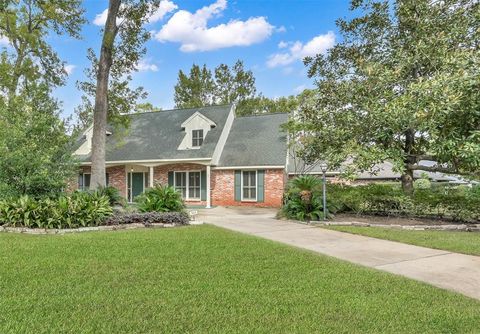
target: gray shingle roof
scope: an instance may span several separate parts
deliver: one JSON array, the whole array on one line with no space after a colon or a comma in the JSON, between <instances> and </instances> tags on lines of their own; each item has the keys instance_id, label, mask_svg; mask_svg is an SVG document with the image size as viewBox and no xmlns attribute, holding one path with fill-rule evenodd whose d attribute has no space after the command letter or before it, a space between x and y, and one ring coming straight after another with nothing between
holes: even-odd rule
<instances>
[{"instance_id":1,"label":"gray shingle roof","mask_svg":"<svg viewBox=\"0 0 480 334\"><path fill-rule=\"evenodd\" d=\"M279 114L268 114L256 116L239 117L234 120L231 130L219 162L219 166L284 166L286 162L287 147L286 134L281 130L280 126L288 121L288 114L283 113Z\"/></svg>"},{"instance_id":2,"label":"gray shingle roof","mask_svg":"<svg viewBox=\"0 0 480 334\"><path fill-rule=\"evenodd\" d=\"M115 133L107 138L107 144L106 161L158 160L163 159L184 159L211 158L216 146L221 133L224 128L225 122L231 109L230 105L212 106L200 108L172 110L134 114L128 115L131 120L129 127L125 131L117 130L117 136ZM177 150L185 135L180 125L197 111L216 123L216 127L212 128L205 137L203 144L199 149L181 150ZM81 159L84 161L90 161L90 155Z\"/></svg>"}]
</instances>

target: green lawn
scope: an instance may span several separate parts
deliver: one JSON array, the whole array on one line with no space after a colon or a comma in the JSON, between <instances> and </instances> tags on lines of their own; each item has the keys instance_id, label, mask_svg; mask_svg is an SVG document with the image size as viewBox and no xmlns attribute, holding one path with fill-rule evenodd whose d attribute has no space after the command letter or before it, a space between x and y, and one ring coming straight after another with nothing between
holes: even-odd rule
<instances>
[{"instance_id":1,"label":"green lawn","mask_svg":"<svg viewBox=\"0 0 480 334\"><path fill-rule=\"evenodd\" d=\"M439 231L426 231L402 230L389 228L371 227L343 226L330 226L325 228L356 234L364 235L387 240L397 241L409 244L455 252L480 256L480 233L474 232Z\"/></svg>"},{"instance_id":2,"label":"green lawn","mask_svg":"<svg viewBox=\"0 0 480 334\"><path fill-rule=\"evenodd\" d=\"M45 236L0 233L0 333L197 333L232 333L236 332L275 333L419 333L480 333L480 302L421 283L272 242L231 232L211 226L193 226L173 229L100 232Z\"/></svg>"}]
</instances>

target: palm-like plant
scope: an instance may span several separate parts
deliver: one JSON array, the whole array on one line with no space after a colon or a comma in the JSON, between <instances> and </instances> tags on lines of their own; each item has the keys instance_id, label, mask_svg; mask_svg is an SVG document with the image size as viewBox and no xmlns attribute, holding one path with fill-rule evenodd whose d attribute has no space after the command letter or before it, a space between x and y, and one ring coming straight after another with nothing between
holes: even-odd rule
<instances>
[{"instance_id":1,"label":"palm-like plant","mask_svg":"<svg viewBox=\"0 0 480 334\"><path fill-rule=\"evenodd\" d=\"M176 191L173 187L169 186L158 185L145 191L146 192L137 198L138 207L139 211L144 212L182 212L185 208L185 206L180 193Z\"/></svg>"}]
</instances>

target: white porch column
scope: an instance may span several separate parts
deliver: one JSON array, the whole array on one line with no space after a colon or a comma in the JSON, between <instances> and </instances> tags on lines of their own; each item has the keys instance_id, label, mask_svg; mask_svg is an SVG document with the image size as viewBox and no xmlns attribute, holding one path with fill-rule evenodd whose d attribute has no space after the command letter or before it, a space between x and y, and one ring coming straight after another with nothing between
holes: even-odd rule
<instances>
[{"instance_id":1,"label":"white porch column","mask_svg":"<svg viewBox=\"0 0 480 334\"><path fill-rule=\"evenodd\" d=\"M206 167L206 208L211 208L211 188L210 190L211 182L211 167L212 166L208 165Z\"/></svg>"},{"instance_id":2,"label":"white porch column","mask_svg":"<svg viewBox=\"0 0 480 334\"><path fill-rule=\"evenodd\" d=\"M149 186L150 188L154 186L154 167L150 166L149 169Z\"/></svg>"}]
</instances>

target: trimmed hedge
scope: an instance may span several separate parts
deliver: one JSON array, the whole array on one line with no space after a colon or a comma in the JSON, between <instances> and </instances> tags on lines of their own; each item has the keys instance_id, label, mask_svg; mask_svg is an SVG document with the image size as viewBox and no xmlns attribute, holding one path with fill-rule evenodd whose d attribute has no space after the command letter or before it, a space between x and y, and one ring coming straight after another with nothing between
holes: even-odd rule
<instances>
[{"instance_id":1,"label":"trimmed hedge","mask_svg":"<svg viewBox=\"0 0 480 334\"><path fill-rule=\"evenodd\" d=\"M181 212L148 212L146 213L128 213L120 214L110 217L105 221L105 225L118 225L139 223L147 226L154 223L174 224L181 225L187 225L189 222L189 218L187 213Z\"/></svg>"},{"instance_id":2,"label":"trimmed hedge","mask_svg":"<svg viewBox=\"0 0 480 334\"><path fill-rule=\"evenodd\" d=\"M447 219L465 222L480 222L480 186L470 188L466 186L439 185L431 188L416 188L412 196L405 195L399 185L381 184L369 184L371 185L354 186L328 185L327 199L329 200L329 211L333 213L350 212L349 213L388 216L396 216L430 218Z\"/></svg>"}]
</instances>

